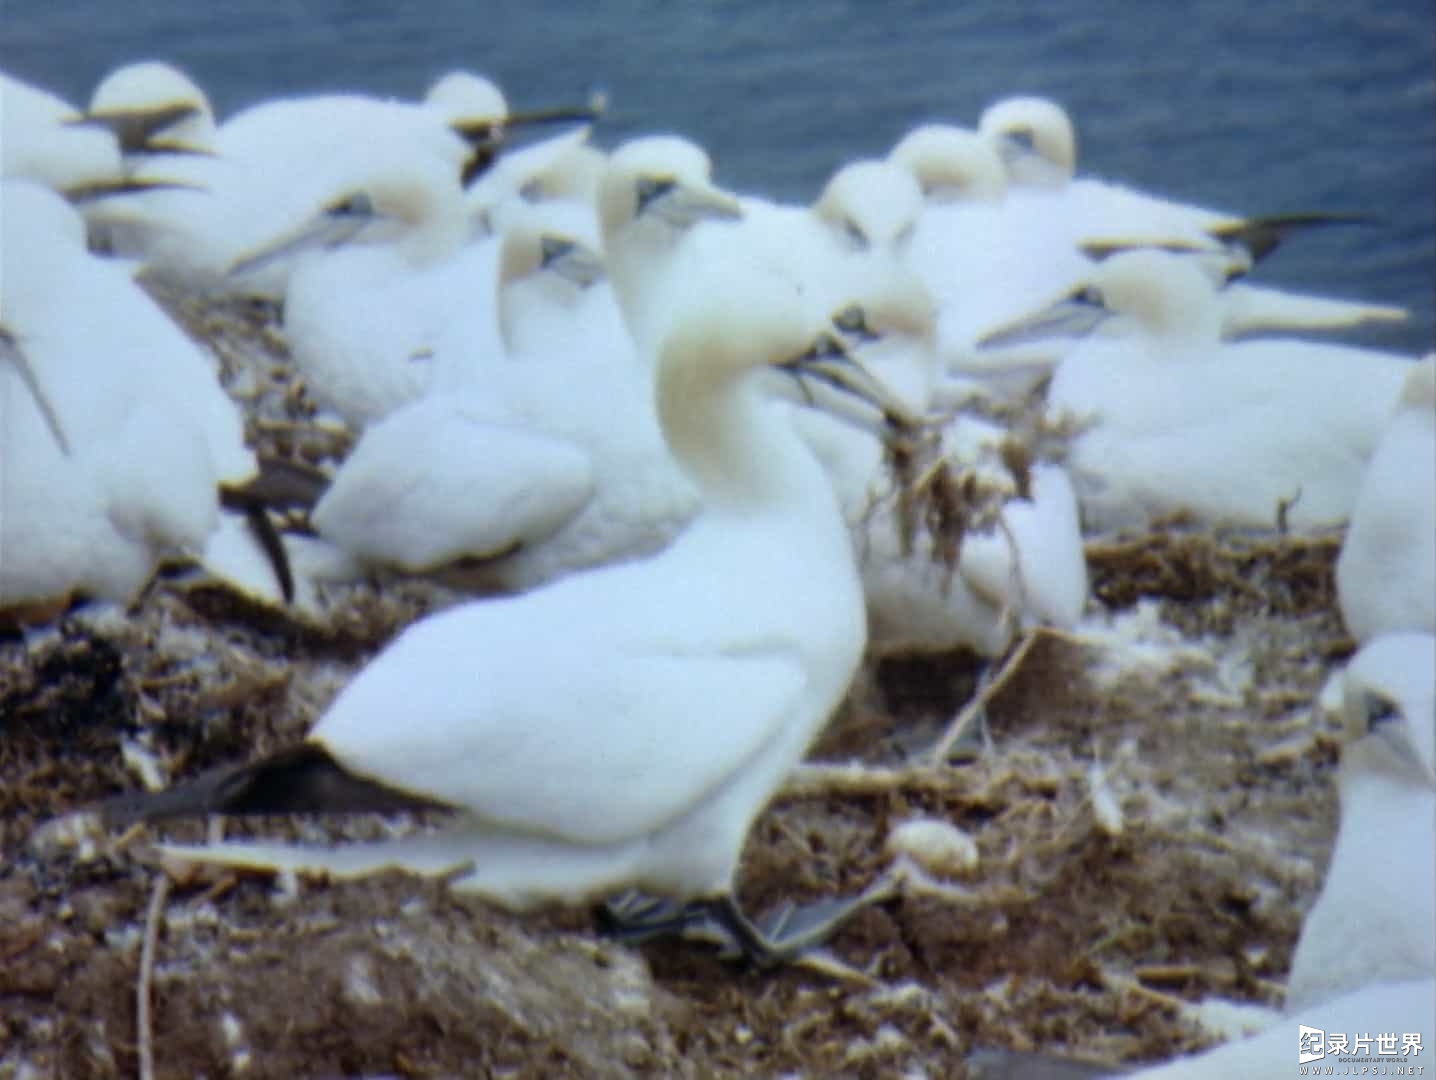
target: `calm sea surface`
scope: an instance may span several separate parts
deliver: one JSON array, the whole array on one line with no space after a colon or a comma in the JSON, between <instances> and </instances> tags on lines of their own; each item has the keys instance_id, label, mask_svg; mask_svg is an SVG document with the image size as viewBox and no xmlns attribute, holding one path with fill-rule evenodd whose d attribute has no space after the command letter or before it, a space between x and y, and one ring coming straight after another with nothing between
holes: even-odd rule
<instances>
[{"instance_id":1,"label":"calm sea surface","mask_svg":"<svg viewBox=\"0 0 1436 1080\"><path fill-rule=\"evenodd\" d=\"M763 4L748 0L695 3L617 0L599 5L561 0L380 2L373 0L267 0L222 4L172 0L0 0L0 66L81 104L106 70L125 61L162 57L183 66L207 90L220 116L273 95L339 89L415 98L437 76L460 65L495 77L516 107L581 100L592 87L609 90L611 107L598 138L606 145L637 132L671 130L697 138L712 152L721 181L736 188L807 201L835 167L852 157L881 154L912 124L939 117L972 124L986 101L1013 92L1043 93L1063 101L1079 126L1082 169L1205 205L1257 213L1299 209L1364 210L1380 215L1379 224L1297 238L1262 268L1263 281L1410 306L1415 318L1406 327L1366 335L1371 342L1415 352L1432 348L1436 252L1436 18L1429 0L1388 0L1382 3L1087 0L1040 4L1009 0Z\"/></svg>"}]
</instances>

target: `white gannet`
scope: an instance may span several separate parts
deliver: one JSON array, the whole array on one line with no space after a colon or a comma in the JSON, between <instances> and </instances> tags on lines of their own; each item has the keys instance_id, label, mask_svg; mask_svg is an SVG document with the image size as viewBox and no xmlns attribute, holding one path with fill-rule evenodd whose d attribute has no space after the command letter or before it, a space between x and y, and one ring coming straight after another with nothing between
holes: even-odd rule
<instances>
[{"instance_id":1,"label":"white gannet","mask_svg":"<svg viewBox=\"0 0 1436 1080\"><path fill-rule=\"evenodd\" d=\"M812 410L794 409L794 422L829 471L854 537L868 610L871 648L881 653L939 650L964 646L986 656L1001 652L1019 626L1041 623L1072 626L1085 604L1087 581L1075 496L1060 465L1034 464L1022 491L1001 457L1010 433L997 425L962 416L943 433L936 455L980 478L982 489L1002 493L1003 503L993 520L967 531L954 568L946 563L929 537L920 536L914 551L905 552L894 476L879 445L831 417ZM914 277L879 262L845 276L851 302L838 311L833 322L864 366L875 373L915 415L927 412L936 357L933 346L933 311L925 291Z\"/></svg>"},{"instance_id":2,"label":"white gannet","mask_svg":"<svg viewBox=\"0 0 1436 1080\"><path fill-rule=\"evenodd\" d=\"M1293 957L1286 1002L1287 1015L1303 1016L1307 1009L1372 982L1431 978L1436 971L1436 728L1436 635L1424 633L1387 635L1370 641L1351 661L1343 676L1344 743L1338 777L1341 806L1340 826L1322 890L1304 923Z\"/></svg>"},{"instance_id":3,"label":"white gannet","mask_svg":"<svg viewBox=\"0 0 1436 1080\"><path fill-rule=\"evenodd\" d=\"M434 371L450 359L436 354L437 339L458 318L471 330L461 343L468 356L452 358L454 365L502 354L493 302L499 245L491 240L468 245L462 193L451 166L421 156L405 158L402 144L370 138L367 160L350 162L335 172L312 212L297 225L241 259L230 272L239 277L283 259L291 263L285 295L284 330L296 367L316 401L358 430L418 396L432 383Z\"/></svg>"},{"instance_id":4,"label":"white gannet","mask_svg":"<svg viewBox=\"0 0 1436 1080\"><path fill-rule=\"evenodd\" d=\"M0 296L0 320L22 353L39 393L18 394L20 375L13 363L7 365L7 408L14 424L6 423L4 473L5 593L8 598L32 596L39 578L49 579L64 566L75 590L107 599L128 599L166 552L197 555L216 523L218 484L243 482L255 473L237 409L222 390L211 362L132 281L129 268L89 255L79 215L52 192L23 180L0 183L4 295ZM51 517L43 483L36 486L36 470L55 468L53 513L86 517L85 561L62 556L39 538L66 530L63 518ZM85 490L98 501L109 536L82 497ZM13 529L26 530L27 542L16 540Z\"/></svg>"},{"instance_id":5,"label":"white gannet","mask_svg":"<svg viewBox=\"0 0 1436 1080\"><path fill-rule=\"evenodd\" d=\"M335 183L353 183L375 168L406 161L417 169L446 168L457 187L475 150L465 133L472 124L487 148L497 108L506 108L496 87L476 76L444 78L432 89L433 101L419 104L340 94L278 99L247 108L215 128L210 107L202 92L181 73L165 65L144 64L120 70L98 88L91 110L97 121L153 114L157 108L188 106L190 111L164 134L160 147L192 143L210 153L180 159L169 153L151 164L130 162L141 176L155 170L182 180L196 190L173 191L104 213L103 220L119 252L146 258L152 274L188 288L283 298L291 262L275 258L240 275L229 274L233 265L293 227L332 195Z\"/></svg>"},{"instance_id":6,"label":"white gannet","mask_svg":"<svg viewBox=\"0 0 1436 1080\"><path fill-rule=\"evenodd\" d=\"M1217 239L1182 228L1163 238L1155 225L1103 234L1104 225L1089 225L1062 205L1060 193L1018 190L1009 200L1009 181L993 140L953 125L931 124L916 128L895 145L888 158L908 170L920 184L926 205L908 254L909 265L920 275L939 306L939 348L948 370L960 380L976 380L981 390L1017 397L1049 372L1069 345L1063 340L1006 352L976 351L975 342L1038 305L1074 287L1091 273L1094 259L1141 243L1113 241L1113 237L1143 235L1156 246L1189 252L1220 287L1223 339L1276 330L1325 331L1345 329L1365 323L1399 321L1407 317L1405 309L1283 291L1232 277L1250 268L1250 257L1220 248ZM1050 141L1065 145L1059 130Z\"/></svg>"},{"instance_id":7,"label":"white gannet","mask_svg":"<svg viewBox=\"0 0 1436 1080\"><path fill-rule=\"evenodd\" d=\"M1062 327L1091 327L1116 315L1125 319L1131 332L1116 337L1090 336L1075 345L1059 364L1047 394L1050 419L1086 427L1073 439L1069 461L1089 528L1105 529L1171 513L1186 513L1208 522L1269 528L1283 520L1300 530L1342 523L1350 516L1364 469L1398 397L1411 360L1370 350L1295 340L1269 340L1223 344L1220 339L1220 311L1210 279L1189 261L1158 250L1135 250L1117 254L1097 265L1087 282L1055 304L988 337L992 343L1009 344Z\"/></svg>"},{"instance_id":8,"label":"white gannet","mask_svg":"<svg viewBox=\"0 0 1436 1080\"><path fill-rule=\"evenodd\" d=\"M1325 1033L1301 1048L1316 1058L1336 1059L1325 1037L1338 1032L1351 1039L1383 1032L1418 1034L1426 1046L1436 1033L1436 875L1436 635L1400 634L1378 638L1357 653L1343 674L1344 747L1338 774L1342 818L1322 892L1306 917L1296 947L1283 1017L1258 1034L1147 1068L1119 1071L1051 1059L1054 1076L1118 1076L1156 1080L1198 1080L1216 1075L1276 1076L1295 1071L1301 1025ZM1010 1063L997 1051L981 1075L1022 1075L1048 1060L1011 1062L1011 1071L994 1071Z\"/></svg>"},{"instance_id":9,"label":"white gannet","mask_svg":"<svg viewBox=\"0 0 1436 1080\"><path fill-rule=\"evenodd\" d=\"M426 805L458 812L442 831L326 850L259 843L169 849L181 857L234 864L320 868L346 874L393 866L446 875L453 885L518 909L543 901L583 902L630 886L693 903L676 924L715 917L754 960L778 962L820 939L836 918L796 919L796 930L766 934L743 916L732 897L739 858L750 825L842 698L861 658L864 642L862 597L846 528L824 473L753 377L761 370L845 384L886 412L896 405L823 333L815 345L799 299L779 283L711 268L705 280L694 280L662 349L657 395L664 435L703 496L703 513L674 544L650 560L578 575L521 597L473 602L430 617L409 628L346 687L300 748L157 794L132 796L108 807L114 817L319 809L324 787L348 809Z\"/></svg>"},{"instance_id":10,"label":"white gannet","mask_svg":"<svg viewBox=\"0 0 1436 1080\"><path fill-rule=\"evenodd\" d=\"M313 515L320 534L369 562L421 573L454 568L465 583L493 589L525 590L579 569L649 554L668 542L698 509L697 494L661 438L650 370L634 353L596 251L596 225L585 208L559 202L532 206L523 214L511 213L501 245L498 311L505 356L476 375L451 379L368 428Z\"/></svg>"},{"instance_id":11,"label":"white gannet","mask_svg":"<svg viewBox=\"0 0 1436 1080\"><path fill-rule=\"evenodd\" d=\"M26 178L63 194L77 195L119 180L125 175L120 147L111 132L73 123L81 117L77 109L57 96L0 71L0 171L0 177Z\"/></svg>"},{"instance_id":12,"label":"white gannet","mask_svg":"<svg viewBox=\"0 0 1436 1080\"><path fill-rule=\"evenodd\" d=\"M1407 372L1395 413L1390 420L1365 471L1336 569L1338 597L1343 618L1349 632L1363 643L1381 634L1402 631L1436 632L1436 354L1430 354Z\"/></svg>"}]
</instances>

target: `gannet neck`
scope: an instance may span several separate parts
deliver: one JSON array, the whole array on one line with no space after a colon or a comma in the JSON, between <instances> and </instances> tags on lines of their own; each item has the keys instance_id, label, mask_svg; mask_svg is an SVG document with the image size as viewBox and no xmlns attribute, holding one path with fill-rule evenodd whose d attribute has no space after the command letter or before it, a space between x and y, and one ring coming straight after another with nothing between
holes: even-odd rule
<instances>
[{"instance_id":1,"label":"gannet neck","mask_svg":"<svg viewBox=\"0 0 1436 1080\"><path fill-rule=\"evenodd\" d=\"M923 125L910 132L890 151L889 160L907 170L917 182L925 200L937 204L960 202L969 203L998 203L1005 197L1008 185L1007 174L1001 158L990 141L977 133L951 125Z\"/></svg>"},{"instance_id":2,"label":"gannet neck","mask_svg":"<svg viewBox=\"0 0 1436 1080\"><path fill-rule=\"evenodd\" d=\"M1046 187L1063 186L1074 175L1077 156L1077 144L1075 131L1069 116L1061 105L1049 99L1030 96L1004 98L987 108L979 120L979 133L989 139L1006 164L1009 180L1015 184Z\"/></svg>"},{"instance_id":3,"label":"gannet neck","mask_svg":"<svg viewBox=\"0 0 1436 1080\"><path fill-rule=\"evenodd\" d=\"M707 511L752 517L769 512L783 513L824 499L837 514L830 486L782 411L766 402L756 376L759 368L799 355L814 335L806 333L797 299L786 296L781 282L767 294L752 280L736 282L691 302L695 310L677 323L660 351L656 393L657 409L663 435L680 466L696 485ZM723 303L725 290L735 302Z\"/></svg>"},{"instance_id":4,"label":"gannet neck","mask_svg":"<svg viewBox=\"0 0 1436 1080\"><path fill-rule=\"evenodd\" d=\"M518 326L539 304L546 318L571 316L581 303L586 289L604 276L602 258L579 238L561 230L562 220L554 220L555 215L533 212L513 219L500 240L497 307L500 336L510 356L518 351Z\"/></svg>"},{"instance_id":5,"label":"gannet neck","mask_svg":"<svg viewBox=\"0 0 1436 1080\"><path fill-rule=\"evenodd\" d=\"M1405 410L1422 417L1430 423L1436 424L1436 353L1431 353L1412 365L1405 378L1398 401L1398 410Z\"/></svg>"}]
</instances>

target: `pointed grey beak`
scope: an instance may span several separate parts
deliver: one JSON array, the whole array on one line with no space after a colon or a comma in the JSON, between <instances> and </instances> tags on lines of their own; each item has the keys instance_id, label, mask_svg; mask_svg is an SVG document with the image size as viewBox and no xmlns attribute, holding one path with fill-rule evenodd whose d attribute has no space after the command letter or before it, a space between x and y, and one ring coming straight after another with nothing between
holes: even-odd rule
<instances>
[{"instance_id":1,"label":"pointed grey beak","mask_svg":"<svg viewBox=\"0 0 1436 1080\"><path fill-rule=\"evenodd\" d=\"M712 185L682 182L670 177L658 178L644 177L637 185L637 215L652 214L675 228L683 229L705 220L737 221L743 218L741 206L737 199Z\"/></svg>"},{"instance_id":2,"label":"pointed grey beak","mask_svg":"<svg viewBox=\"0 0 1436 1080\"><path fill-rule=\"evenodd\" d=\"M33 400L62 453L67 457L71 455L71 448L56 413L40 384L33 366L15 336L6 328L0 326L0 363L9 363L16 371Z\"/></svg>"},{"instance_id":3,"label":"pointed grey beak","mask_svg":"<svg viewBox=\"0 0 1436 1080\"><path fill-rule=\"evenodd\" d=\"M586 288L602 280L605 274L605 268L601 257L585 245L566 237L544 235L540 242L541 252L540 269L553 271L579 288Z\"/></svg>"},{"instance_id":4,"label":"pointed grey beak","mask_svg":"<svg viewBox=\"0 0 1436 1080\"><path fill-rule=\"evenodd\" d=\"M110 130L124 153L145 153L153 136L176 123L199 113L199 107L190 103L173 103L145 108L94 110L66 120L66 125L99 127Z\"/></svg>"},{"instance_id":5,"label":"pointed grey beak","mask_svg":"<svg viewBox=\"0 0 1436 1080\"><path fill-rule=\"evenodd\" d=\"M807 380L834 389L868 404L880 413L886 426L905 431L916 430L924 425L922 419L911 412L898 396L853 358L835 335L824 331L806 352L776 366L780 370L796 379L800 386L805 386ZM808 401L817 403L809 394Z\"/></svg>"},{"instance_id":6,"label":"pointed grey beak","mask_svg":"<svg viewBox=\"0 0 1436 1080\"><path fill-rule=\"evenodd\" d=\"M371 224L384 217L376 211L368 197L360 193L332 204L295 228L280 235L267 244L235 261L228 270L229 277L236 277L257 271L282 259L289 258L307 250L336 248L350 241Z\"/></svg>"},{"instance_id":7,"label":"pointed grey beak","mask_svg":"<svg viewBox=\"0 0 1436 1080\"><path fill-rule=\"evenodd\" d=\"M1058 337L1081 337L1091 332L1112 314L1100 303L1084 298L1085 287L1073 291L1048 307L1018 319L985 335L976 342L978 349L1016 346Z\"/></svg>"}]
</instances>

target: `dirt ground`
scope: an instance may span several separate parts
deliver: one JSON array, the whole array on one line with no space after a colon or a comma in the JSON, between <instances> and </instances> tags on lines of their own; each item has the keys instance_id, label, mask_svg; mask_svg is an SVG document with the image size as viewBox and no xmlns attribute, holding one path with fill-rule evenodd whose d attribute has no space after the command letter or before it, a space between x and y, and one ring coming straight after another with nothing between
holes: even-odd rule
<instances>
[{"instance_id":1,"label":"dirt ground","mask_svg":"<svg viewBox=\"0 0 1436 1080\"><path fill-rule=\"evenodd\" d=\"M831 962L768 973L741 970L695 942L628 948L602 939L581 910L514 916L431 883L395 875L344 884L229 875L174 879L159 896L155 838L200 840L199 823L121 836L74 812L105 796L257 755L298 740L340 686L401 627L455 595L423 584L356 586L330 596L325 618L289 616L202 582L164 581L132 613L79 611L52 628L0 643L0 1078L135 1076L139 1063L138 983L147 920L156 927L149 1027L158 1077L965 1076L978 1048L1006 1048L1116 1063L1160 1060L1216 1040L1195 1004L1207 1000L1278 1007L1301 914L1314 899L1335 827L1335 740L1312 705L1329 672L1350 650L1333 603L1336 539L1218 537L1172 530L1089 548L1094 612L1078 636L1039 632L991 687L982 739L951 763L931 763L925 753L975 691L981 666L965 655L889 659L872 669L798 775L752 831L741 876L748 909L860 890L894 870L898 892L859 915L831 943ZM334 434L311 428L263 309L221 308L172 295L162 299L221 356L231 390L248 401L256 439L269 449L314 462L333 452ZM892 830L917 817L960 829L961 853L945 861L898 852ZM382 824L273 821L231 827L230 833L357 835Z\"/></svg>"}]
</instances>

